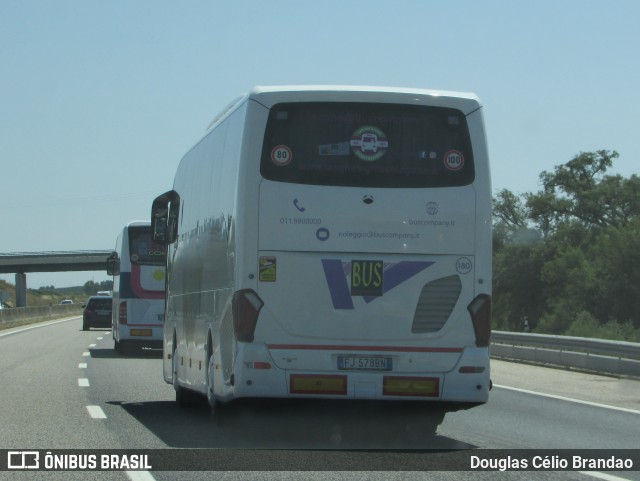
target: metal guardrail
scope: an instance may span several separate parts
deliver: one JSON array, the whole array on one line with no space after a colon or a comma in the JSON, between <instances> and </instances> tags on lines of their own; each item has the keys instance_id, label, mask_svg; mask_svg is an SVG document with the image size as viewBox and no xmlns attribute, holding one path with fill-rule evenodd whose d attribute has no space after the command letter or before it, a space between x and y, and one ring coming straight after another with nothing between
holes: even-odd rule
<instances>
[{"instance_id":1,"label":"metal guardrail","mask_svg":"<svg viewBox=\"0 0 640 481\"><path fill-rule=\"evenodd\" d=\"M590 338L536 334L493 331L492 336L491 354L493 358L515 360L561 366L597 372L617 374L640 377L640 343L636 343L621 341L612 341Z\"/></svg>"},{"instance_id":2,"label":"metal guardrail","mask_svg":"<svg viewBox=\"0 0 640 481\"><path fill-rule=\"evenodd\" d=\"M603 373L621 374L640 378L640 343L594 339L590 338L496 331L492 331L491 357L499 359L514 360L567 367ZM53 319L68 314L81 314L81 304L52 306L0 309L0 324L39 318Z\"/></svg>"},{"instance_id":3,"label":"metal guardrail","mask_svg":"<svg viewBox=\"0 0 640 481\"><path fill-rule=\"evenodd\" d=\"M590 338L523 333L519 333L498 331L492 331L492 341L501 344L522 345L534 347L553 348L560 350L573 350L593 354L597 354L621 358L635 359L640 360L640 343L636 343L621 341L614 341Z\"/></svg>"}]
</instances>

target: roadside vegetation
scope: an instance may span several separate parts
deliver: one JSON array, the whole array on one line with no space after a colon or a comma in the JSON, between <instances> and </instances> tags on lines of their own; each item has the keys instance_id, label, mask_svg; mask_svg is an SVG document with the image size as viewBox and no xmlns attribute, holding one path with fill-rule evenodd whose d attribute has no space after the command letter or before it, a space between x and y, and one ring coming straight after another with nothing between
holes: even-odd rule
<instances>
[{"instance_id":1,"label":"roadside vegetation","mask_svg":"<svg viewBox=\"0 0 640 481\"><path fill-rule=\"evenodd\" d=\"M499 192L493 199L494 232L493 325L495 330L520 331L640 342L640 178L635 174L628 178L617 175L608 175L607 171L618 156L617 151L602 151L581 153L565 164L556 166L553 172L541 172L539 192L518 195L506 189Z\"/></svg>"},{"instance_id":2,"label":"roadside vegetation","mask_svg":"<svg viewBox=\"0 0 640 481\"><path fill-rule=\"evenodd\" d=\"M8 329L73 316L82 315L82 306L88 297L100 291L112 290L113 281L106 281L99 283L89 281L83 286L56 288L52 286L44 286L37 289L27 289L27 306L32 307L51 307L51 309L37 310L40 314L36 316L14 320L8 317L0 321L0 330ZM15 286L0 279L0 292L7 301L3 302L4 307L9 309L15 306ZM71 300L74 304L70 306L59 306L63 300Z\"/></svg>"},{"instance_id":3,"label":"roadside vegetation","mask_svg":"<svg viewBox=\"0 0 640 481\"><path fill-rule=\"evenodd\" d=\"M99 283L92 281L88 281L82 286L59 288L52 286L43 286L37 289L27 289L27 306L31 307L40 306L58 305L64 300L71 300L76 304L82 304L89 296L94 295L99 291L111 291L113 286L113 281L103 281ZM6 293L7 299L5 303L7 307L15 307L16 294L14 285L0 279L0 293Z\"/></svg>"}]
</instances>

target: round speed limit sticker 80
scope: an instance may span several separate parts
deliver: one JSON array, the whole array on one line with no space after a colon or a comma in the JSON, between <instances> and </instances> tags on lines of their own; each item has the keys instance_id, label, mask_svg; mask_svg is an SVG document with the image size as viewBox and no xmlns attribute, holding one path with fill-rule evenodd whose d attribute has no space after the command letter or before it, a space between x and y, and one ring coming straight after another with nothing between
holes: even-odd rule
<instances>
[{"instance_id":1,"label":"round speed limit sticker 80","mask_svg":"<svg viewBox=\"0 0 640 481\"><path fill-rule=\"evenodd\" d=\"M460 151L456 150L450 150L445 154L444 159L444 164L447 169L453 171L457 171L462 169L464 165L464 156Z\"/></svg>"},{"instance_id":2,"label":"round speed limit sticker 80","mask_svg":"<svg viewBox=\"0 0 640 481\"><path fill-rule=\"evenodd\" d=\"M284 145L278 145L272 149L271 154L271 159L274 164L278 166L286 166L291 162L292 158L292 151L288 146Z\"/></svg>"}]
</instances>

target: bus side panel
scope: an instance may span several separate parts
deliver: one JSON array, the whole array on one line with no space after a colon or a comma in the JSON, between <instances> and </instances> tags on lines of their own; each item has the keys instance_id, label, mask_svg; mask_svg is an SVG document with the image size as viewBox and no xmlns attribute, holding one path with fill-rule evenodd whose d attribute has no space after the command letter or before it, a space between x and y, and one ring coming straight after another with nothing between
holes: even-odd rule
<instances>
[{"instance_id":1,"label":"bus side panel","mask_svg":"<svg viewBox=\"0 0 640 481\"><path fill-rule=\"evenodd\" d=\"M175 178L174 189L180 196L180 216L178 222L178 240L168 248L167 300L164 341L163 368L165 381L173 382L172 359L174 352L178 357L178 379L180 384L196 391L205 393L207 355L212 350L216 350L220 323L235 283L236 269L236 206L239 161L245 110L242 106L206 135L182 160Z\"/></svg>"},{"instance_id":2,"label":"bus side panel","mask_svg":"<svg viewBox=\"0 0 640 481\"><path fill-rule=\"evenodd\" d=\"M491 295L492 291L492 215L491 210L492 200L488 151L483 119L481 110L477 110L466 118L473 143L474 157L476 168L474 187L476 191L476 212L475 226L476 236L475 242L476 250L475 254L476 260L476 295L482 293Z\"/></svg>"},{"instance_id":3,"label":"bus side panel","mask_svg":"<svg viewBox=\"0 0 640 481\"><path fill-rule=\"evenodd\" d=\"M245 123L245 133L242 143L241 160L239 168L238 181L236 228L236 261L237 272L235 289L257 289L258 267L259 209L260 205L259 190L262 179L259 166L265 125L268 117L268 110L256 102L249 101L247 108L247 119Z\"/></svg>"},{"instance_id":4,"label":"bus side panel","mask_svg":"<svg viewBox=\"0 0 640 481\"><path fill-rule=\"evenodd\" d=\"M237 134L237 145L238 167L236 180L233 186L236 203L235 217L231 225L231 233L229 249L230 255L228 262L233 265L234 277L230 294L241 289L257 290L258 271L259 187L262 180L259 167L261 147L264 135L264 128L269 111L257 102L249 101L246 106L246 116L237 127L243 134ZM230 376L237 371L238 349L232 323L230 297L227 304L223 307L214 342L220 366L220 377L222 382L216 385L216 392L221 399L231 399L235 390L231 387Z\"/></svg>"},{"instance_id":5,"label":"bus side panel","mask_svg":"<svg viewBox=\"0 0 640 481\"><path fill-rule=\"evenodd\" d=\"M120 300L121 282L120 275L113 275L112 309L112 337L114 341L119 341L119 336L118 328L119 324L119 308ZM117 237L114 250L118 255L120 259L120 264L122 268L122 244L123 240L126 236L126 227Z\"/></svg>"}]
</instances>

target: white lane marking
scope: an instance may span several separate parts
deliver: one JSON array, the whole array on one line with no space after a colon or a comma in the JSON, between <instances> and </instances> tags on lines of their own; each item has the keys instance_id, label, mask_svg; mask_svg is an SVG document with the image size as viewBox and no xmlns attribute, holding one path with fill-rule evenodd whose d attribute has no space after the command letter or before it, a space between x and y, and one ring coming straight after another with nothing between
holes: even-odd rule
<instances>
[{"instance_id":1,"label":"white lane marking","mask_svg":"<svg viewBox=\"0 0 640 481\"><path fill-rule=\"evenodd\" d=\"M102 337L97 337L97 340L101 340L104 338Z\"/></svg>"},{"instance_id":2,"label":"white lane marking","mask_svg":"<svg viewBox=\"0 0 640 481\"><path fill-rule=\"evenodd\" d=\"M88 365L86 364L88 363L79 363L78 366L78 368L82 369L86 369Z\"/></svg>"},{"instance_id":3,"label":"white lane marking","mask_svg":"<svg viewBox=\"0 0 640 481\"><path fill-rule=\"evenodd\" d=\"M581 474L589 476L607 481L631 481L627 478L623 478L612 475L606 473L587 471L577 471Z\"/></svg>"},{"instance_id":4,"label":"white lane marking","mask_svg":"<svg viewBox=\"0 0 640 481\"><path fill-rule=\"evenodd\" d=\"M87 352L83 352L82 355L84 357L88 357L92 354L90 352L86 351Z\"/></svg>"},{"instance_id":5,"label":"white lane marking","mask_svg":"<svg viewBox=\"0 0 640 481\"><path fill-rule=\"evenodd\" d=\"M76 317L67 318L60 320L39 324L34 325L2 334L0 334L0 338L3 337L8 336L30 330L34 329L48 326L64 322L68 322L68 321L80 319L81 316L74 316Z\"/></svg>"},{"instance_id":6,"label":"white lane marking","mask_svg":"<svg viewBox=\"0 0 640 481\"><path fill-rule=\"evenodd\" d=\"M130 480L133 481L155 481L155 479L151 474L150 472L146 471L125 471L125 473Z\"/></svg>"},{"instance_id":7,"label":"white lane marking","mask_svg":"<svg viewBox=\"0 0 640 481\"><path fill-rule=\"evenodd\" d=\"M93 348L97 346L96 345L95 343L92 344L91 345L90 343L89 348Z\"/></svg>"},{"instance_id":8,"label":"white lane marking","mask_svg":"<svg viewBox=\"0 0 640 481\"><path fill-rule=\"evenodd\" d=\"M81 387L88 387L90 386L89 381L87 378L79 378L78 381L78 386Z\"/></svg>"},{"instance_id":9,"label":"white lane marking","mask_svg":"<svg viewBox=\"0 0 640 481\"><path fill-rule=\"evenodd\" d=\"M101 407L92 405L86 406L86 407L91 417L95 419L106 419L107 417Z\"/></svg>"},{"instance_id":10,"label":"white lane marking","mask_svg":"<svg viewBox=\"0 0 640 481\"><path fill-rule=\"evenodd\" d=\"M640 414L640 411L632 409L619 407L598 403L549 394L507 386L494 384L494 387L529 394L555 399L571 402L602 408L624 412L635 414Z\"/></svg>"}]
</instances>

